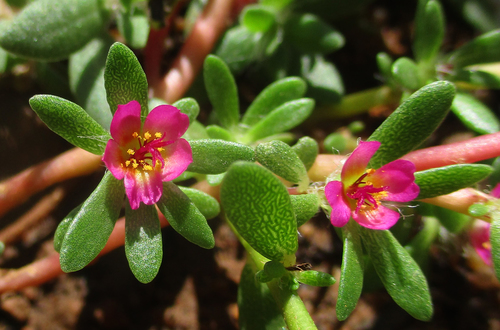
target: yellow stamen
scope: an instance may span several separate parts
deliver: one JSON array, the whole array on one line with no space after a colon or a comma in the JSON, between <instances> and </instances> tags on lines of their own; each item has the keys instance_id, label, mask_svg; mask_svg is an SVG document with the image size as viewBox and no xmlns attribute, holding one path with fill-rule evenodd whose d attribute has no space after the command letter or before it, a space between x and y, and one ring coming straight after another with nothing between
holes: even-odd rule
<instances>
[{"instance_id":1,"label":"yellow stamen","mask_svg":"<svg viewBox=\"0 0 500 330\"><path fill-rule=\"evenodd\" d=\"M155 167L155 168L160 169L162 165L160 161L158 160L156 160Z\"/></svg>"},{"instance_id":2,"label":"yellow stamen","mask_svg":"<svg viewBox=\"0 0 500 330\"><path fill-rule=\"evenodd\" d=\"M373 169L367 169L366 172L368 174L372 174L377 170Z\"/></svg>"},{"instance_id":3,"label":"yellow stamen","mask_svg":"<svg viewBox=\"0 0 500 330\"><path fill-rule=\"evenodd\" d=\"M135 153L135 151L131 149L128 149L127 152L129 155L134 155Z\"/></svg>"},{"instance_id":4,"label":"yellow stamen","mask_svg":"<svg viewBox=\"0 0 500 330\"><path fill-rule=\"evenodd\" d=\"M144 136L145 140L149 140L151 137L151 133L150 135L149 131L148 131L144 133Z\"/></svg>"},{"instance_id":5,"label":"yellow stamen","mask_svg":"<svg viewBox=\"0 0 500 330\"><path fill-rule=\"evenodd\" d=\"M149 171L153 170L153 167L152 166L148 164L144 164L143 167L143 169Z\"/></svg>"},{"instance_id":6,"label":"yellow stamen","mask_svg":"<svg viewBox=\"0 0 500 330\"><path fill-rule=\"evenodd\" d=\"M155 137L159 139L160 138L162 137L162 133L158 132L156 132L155 135Z\"/></svg>"},{"instance_id":7,"label":"yellow stamen","mask_svg":"<svg viewBox=\"0 0 500 330\"><path fill-rule=\"evenodd\" d=\"M140 135L136 132L135 132L131 135L135 138L136 138Z\"/></svg>"},{"instance_id":8,"label":"yellow stamen","mask_svg":"<svg viewBox=\"0 0 500 330\"><path fill-rule=\"evenodd\" d=\"M162 147L158 147L157 149L160 153L161 152L166 150Z\"/></svg>"},{"instance_id":9,"label":"yellow stamen","mask_svg":"<svg viewBox=\"0 0 500 330\"><path fill-rule=\"evenodd\" d=\"M125 162L125 166L128 167L130 164L131 162L132 161L128 160Z\"/></svg>"}]
</instances>

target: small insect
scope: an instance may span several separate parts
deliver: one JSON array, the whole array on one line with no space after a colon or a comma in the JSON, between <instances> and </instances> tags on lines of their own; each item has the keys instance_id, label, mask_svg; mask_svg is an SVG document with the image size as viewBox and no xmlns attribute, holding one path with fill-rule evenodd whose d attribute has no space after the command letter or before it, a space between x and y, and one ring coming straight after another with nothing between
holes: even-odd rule
<instances>
[{"instance_id":1,"label":"small insect","mask_svg":"<svg viewBox=\"0 0 500 330\"><path fill-rule=\"evenodd\" d=\"M288 267L286 267L286 270L291 271L303 271L310 270L312 269L312 265L309 263L300 263L302 264L298 264Z\"/></svg>"}]
</instances>

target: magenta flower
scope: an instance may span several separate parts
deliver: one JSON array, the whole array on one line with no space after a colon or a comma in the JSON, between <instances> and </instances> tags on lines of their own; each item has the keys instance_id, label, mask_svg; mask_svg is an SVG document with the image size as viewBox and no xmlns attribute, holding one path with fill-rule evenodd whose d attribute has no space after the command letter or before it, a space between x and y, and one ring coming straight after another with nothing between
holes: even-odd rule
<instances>
[{"instance_id":1,"label":"magenta flower","mask_svg":"<svg viewBox=\"0 0 500 330\"><path fill-rule=\"evenodd\" d=\"M112 138L108 142L102 159L115 178L119 180L124 179L125 190L132 209L138 209L141 201L148 206L154 204L160 199L163 189L162 182L173 180L183 173L192 161L192 152L189 143L184 139L179 138L185 133L189 125L188 116L182 113L175 107L168 105L161 105L153 109L142 124L141 119L141 105L136 101L132 101L124 105L119 105L111 123L110 130Z\"/></svg>"},{"instance_id":2,"label":"magenta flower","mask_svg":"<svg viewBox=\"0 0 500 330\"><path fill-rule=\"evenodd\" d=\"M394 225L400 217L399 213L382 205L381 201L406 202L411 201L419 195L419 189L414 178L415 166L412 162L404 160L396 160L387 164L376 170L366 168L370 160L380 146L380 142L372 141L370 142L361 142L345 162L341 172L341 181L330 181L325 188L326 199L332 208L330 220L333 226L340 227L345 226L351 217L362 226L372 229L385 230Z\"/></svg>"}]
</instances>

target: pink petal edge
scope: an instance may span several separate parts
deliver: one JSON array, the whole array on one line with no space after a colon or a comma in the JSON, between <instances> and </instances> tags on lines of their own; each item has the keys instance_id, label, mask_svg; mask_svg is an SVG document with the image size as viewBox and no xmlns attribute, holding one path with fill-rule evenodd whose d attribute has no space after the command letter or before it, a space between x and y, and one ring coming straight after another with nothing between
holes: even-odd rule
<instances>
[{"instance_id":1,"label":"pink petal edge","mask_svg":"<svg viewBox=\"0 0 500 330\"><path fill-rule=\"evenodd\" d=\"M386 230L392 227L398 221L400 217L399 213L379 204L378 208L372 210L368 212L359 211L357 214L353 214L353 219L357 222L362 226L370 229L379 230Z\"/></svg>"},{"instance_id":2,"label":"pink petal edge","mask_svg":"<svg viewBox=\"0 0 500 330\"><path fill-rule=\"evenodd\" d=\"M415 178L414 174L415 170L415 166L412 162L404 160L397 160L387 164L376 170L373 174L369 176L369 181L373 183L377 187L387 187L387 191L388 195L383 199L385 200L399 202L407 202L416 198L419 194L420 190L417 184L415 184Z\"/></svg>"},{"instance_id":3,"label":"pink petal edge","mask_svg":"<svg viewBox=\"0 0 500 330\"><path fill-rule=\"evenodd\" d=\"M338 181L331 181L326 185L325 190L325 195L328 202L332 208L330 219L333 226L338 227L342 227L347 224L351 216L351 211L349 203L344 195L342 182Z\"/></svg>"},{"instance_id":4,"label":"pink petal edge","mask_svg":"<svg viewBox=\"0 0 500 330\"><path fill-rule=\"evenodd\" d=\"M161 155L165 155L165 166L162 173L162 181L169 181L173 180L183 173L192 162L193 160L192 155L192 151L189 143L184 139L179 139L168 146L164 147L165 151Z\"/></svg>"},{"instance_id":5,"label":"pink petal edge","mask_svg":"<svg viewBox=\"0 0 500 330\"><path fill-rule=\"evenodd\" d=\"M358 146L347 159L342 169L341 175L341 179L345 186L349 186L353 184L359 177L365 173L367 165L380 146L380 142L376 141L371 141L365 142L361 141Z\"/></svg>"},{"instance_id":6,"label":"pink petal edge","mask_svg":"<svg viewBox=\"0 0 500 330\"><path fill-rule=\"evenodd\" d=\"M498 183L492 190L490 193L490 195L496 198L500 198L500 183Z\"/></svg>"},{"instance_id":7,"label":"pink petal edge","mask_svg":"<svg viewBox=\"0 0 500 330\"><path fill-rule=\"evenodd\" d=\"M136 172L128 171L125 176L124 182L126 194L129 200L131 208L135 210L139 208L141 202L147 205L154 205L161 197L163 188L161 174L155 171L146 172L140 171L134 171Z\"/></svg>"},{"instance_id":8,"label":"pink petal edge","mask_svg":"<svg viewBox=\"0 0 500 330\"><path fill-rule=\"evenodd\" d=\"M115 140L110 139L107 144L105 150L102 160L105 165L116 179L119 180L123 179L126 171L121 165L123 161L121 148Z\"/></svg>"},{"instance_id":9,"label":"pink petal edge","mask_svg":"<svg viewBox=\"0 0 500 330\"><path fill-rule=\"evenodd\" d=\"M132 134L136 132L140 134L141 130L141 121L140 117L141 109L140 104L136 101L132 101L124 105L119 105L112 119L110 127L110 133L113 138L119 145L123 147L133 140Z\"/></svg>"},{"instance_id":10,"label":"pink petal edge","mask_svg":"<svg viewBox=\"0 0 500 330\"><path fill-rule=\"evenodd\" d=\"M169 105L161 105L156 107L150 112L145 121L143 129L143 132L149 131L150 133L157 132L163 133L166 141L173 141L178 139L185 133L189 126L189 117L185 114L181 113L180 110L173 106Z\"/></svg>"}]
</instances>

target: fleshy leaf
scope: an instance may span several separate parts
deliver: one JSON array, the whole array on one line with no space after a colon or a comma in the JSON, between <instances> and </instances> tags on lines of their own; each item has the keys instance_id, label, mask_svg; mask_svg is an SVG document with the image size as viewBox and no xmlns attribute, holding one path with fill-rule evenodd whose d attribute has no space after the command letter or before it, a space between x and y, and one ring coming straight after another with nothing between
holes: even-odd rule
<instances>
[{"instance_id":1,"label":"fleshy leaf","mask_svg":"<svg viewBox=\"0 0 500 330\"><path fill-rule=\"evenodd\" d=\"M482 164L459 164L436 168L428 170L415 172L415 182L420 188L420 192L417 198L418 199L430 198L450 193L455 191L472 185L487 177L493 170L491 166Z\"/></svg>"},{"instance_id":2,"label":"fleshy leaf","mask_svg":"<svg viewBox=\"0 0 500 330\"><path fill-rule=\"evenodd\" d=\"M392 66L392 77L400 84L405 88L412 90L416 90L421 86L418 73L419 69L414 61L409 58L405 57L401 57L394 62Z\"/></svg>"},{"instance_id":3,"label":"fleshy leaf","mask_svg":"<svg viewBox=\"0 0 500 330\"><path fill-rule=\"evenodd\" d=\"M438 219L442 226L446 228L449 232L454 233L459 233L471 222L471 217L467 215L437 206L433 205L427 205L432 206L432 210L434 215Z\"/></svg>"},{"instance_id":4,"label":"fleshy leaf","mask_svg":"<svg viewBox=\"0 0 500 330\"><path fill-rule=\"evenodd\" d=\"M283 317L274 300L266 284L259 282L256 278L255 273L250 265L247 264L243 269L238 290L239 325L241 330L268 330L285 329L286 327Z\"/></svg>"},{"instance_id":5,"label":"fleshy leaf","mask_svg":"<svg viewBox=\"0 0 500 330\"><path fill-rule=\"evenodd\" d=\"M241 14L241 24L245 26L249 31L254 32L265 32L271 28L275 22L275 13L269 9L264 6L260 5L247 5L243 10Z\"/></svg>"},{"instance_id":6,"label":"fleshy leaf","mask_svg":"<svg viewBox=\"0 0 500 330\"><path fill-rule=\"evenodd\" d=\"M474 64L498 62L500 58L500 30L495 30L482 35L478 37L456 50L451 54L448 62L453 65L460 68Z\"/></svg>"},{"instance_id":7,"label":"fleshy leaf","mask_svg":"<svg viewBox=\"0 0 500 330\"><path fill-rule=\"evenodd\" d=\"M297 224L288 192L285 186L268 170L256 164L247 162L237 162L230 167L223 181L220 194L222 206L229 220L234 226L239 234L258 252L267 258L277 261L285 261L285 267L288 258L293 258L298 246L297 235Z\"/></svg>"},{"instance_id":8,"label":"fleshy leaf","mask_svg":"<svg viewBox=\"0 0 500 330\"><path fill-rule=\"evenodd\" d=\"M59 224L54 234L54 248L57 252L61 252L60 251L64 238L69 227L72 223L75 217L81 209L82 205L79 205L79 206L72 210Z\"/></svg>"},{"instance_id":9,"label":"fleshy leaf","mask_svg":"<svg viewBox=\"0 0 500 330\"><path fill-rule=\"evenodd\" d=\"M101 1L97 0L80 1L68 0L38 0L25 7L10 23L5 25L0 32L0 46L8 51L21 56L46 61L55 61L68 58L72 53L80 49L88 42L103 31L107 21L108 13L104 11Z\"/></svg>"},{"instance_id":10,"label":"fleshy leaf","mask_svg":"<svg viewBox=\"0 0 500 330\"><path fill-rule=\"evenodd\" d=\"M210 55L205 59L203 71L206 90L214 111L222 127L231 130L239 123L239 105L237 87L234 78L229 69L222 59L214 55Z\"/></svg>"},{"instance_id":11,"label":"fleshy leaf","mask_svg":"<svg viewBox=\"0 0 500 330\"><path fill-rule=\"evenodd\" d=\"M307 285L314 286L324 287L333 285L336 281L334 277L330 274L318 271L312 270L308 270L302 271L295 272L294 276L299 282Z\"/></svg>"},{"instance_id":12,"label":"fleshy leaf","mask_svg":"<svg viewBox=\"0 0 500 330\"><path fill-rule=\"evenodd\" d=\"M362 247L358 232L357 231L358 226L354 226L351 221L348 225L341 228L343 238L343 252L338 297L336 305L336 312L338 320L343 321L350 315L356 306L361 294L363 286L364 268L364 260Z\"/></svg>"},{"instance_id":13,"label":"fleshy leaf","mask_svg":"<svg viewBox=\"0 0 500 330\"><path fill-rule=\"evenodd\" d=\"M413 49L417 62L432 62L438 53L444 38L444 17L440 3L434 0L420 0L415 21L415 36L413 44Z\"/></svg>"},{"instance_id":14,"label":"fleshy leaf","mask_svg":"<svg viewBox=\"0 0 500 330\"><path fill-rule=\"evenodd\" d=\"M297 227L299 227L309 220L318 213L319 209L320 202L319 197L315 194L302 194L298 195L289 195L292 203L293 210L295 214L297 223Z\"/></svg>"},{"instance_id":15,"label":"fleshy leaf","mask_svg":"<svg viewBox=\"0 0 500 330\"><path fill-rule=\"evenodd\" d=\"M490 238L492 257L493 264L495 271L496 277L500 279L500 213L497 211L490 213L492 219L490 229Z\"/></svg>"},{"instance_id":16,"label":"fleshy leaf","mask_svg":"<svg viewBox=\"0 0 500 330\"><path fill-rule=\"evenodd\" d=\"M186 194L181 191L176 185L170 182L163 182L163 195L157 203L158 208L168 221L172 227L176 231L189 241L205 249L210 249L214 247L215 243L213 234L204 216Z\"/></svg>"},{"instance_id":17,"label":"fleshy leaf","mask_svg":"<svg viewBox=\"0 0 500 330\"><path fill-rule=\"evenodd\" d=\"M132 210L128 204L125 209L126 222L125 223L125 251L129 266L135 277L142 283L149 283L155 278L159 270L162 261L163 251L161 229L157 211L154 205L149 205L141 204L138 209Z\"/></svg>"},{"instance_id":18,"label":"fleshy leaf","mask_svg":"<svg viewBox=\"0 0 500 330\"><path fill-rule=\"evenodd\" d=\"M303 79L296 77L289 77L282 79L275 82L266 87L255 99L248 108L243 117L241 123L247 126L253 126L268 114L268 113L284 103L303 97L306 91L307 85Z\"/></svg>"},{"instance_id":19,"label":"fleshy leaf","mask_svg":"<svg viewBox=\"0 0 500 330\"><path fill-rule=\"evenodd\" d=\"M59 97L48 95L36 95L30 99L30 105L40 118L49 128L74 145L92 153L99 155L103 155L107 141L111 138L108 131L99 124L83 109L76 104Z\"/></svg>"},{"instance_id":20,"label":"fleshy leaf","mask_svg":"<svg viewBox=\"0 0 500 330\"><path fill-rule=\"evenodd\" d=\"M217 125L210 125L206 127L206 131L208 135L209 135L211 139L216 139L228 141L234 141L234 139L231 133L227 130Z\"/></svg>"},{"instance_id":21,"label":"fleshy leaf","mask_svg":"<svg viewBox=\"0 0 500 330\"><path fill-rule=\"evenodd\" d=\"M190 200L203 215L207 219L211 219L217 216L220 212L220 206L217 200L213 197L208 194L197 189L190 188L179 186L180 190L187 195Z\"/></svg>"},{"instance_id":22,"label":"fleshy leaf","mask_svg":"<svg viewBox=\"0 0 500 330\"><path fill-rule=\"evenodd\" d=\"M95 190L83 204L71 223L65 234L60 251L60 259L61 269L66 272L72 272L80 270L90 263L99 253L104 247L113 229L123 204L124 194L124 186L122 181L116 180L110 172L106 172L102 180Z\"/></svg>"},{"instance_id":23,"label":"fleshy leaf","mask_svg":"<svg viewBox=\"0 0 500 330\"><path fill-rule=\"evenodd\" d=\"M179 100L172 104L175 107L179 109L182 113L186 114L189 118L189 122L192 123L196 120L197 116L199 115L200 109L198 102L193 98L183 98Z\"/></svg>"},{"instance_id":24,"label":"fleshy leaf","mask_svg":"<svg viewBox=\"0 0 500 330\"><path fill-rule=\"evenodd\" d=\"M142 48L146 45L149 34L150 27L147 13L136 6L131 6L123 13L119 13L117 20L117 26L120 32L125 39L127 43L133 48Z\"/></svg>"},{"instance_id":25,"label":"fleshy leaf","mask_svg":"<svg viewBox=\"0 0 500 330\"><path fill-rule=\"evenodd\" d=\"M500 123L496 116L487 106L471 95L464 93L457 93L452 104L451 109L460 120L470 129L479 134L488 134L498 132L500 129Z\"/></svg>"},{"instance_id":26,"label":"fleshy leaf","mask_svg":"<svg viewBox=\"0 0 500 330\"><path fill-rule=\"evenodd\" d=\"M327 60L320 54L305 54L300 58L301 64L301 74L306 80L309 86L307 96L311 97L318 101L318 103L338 103L344 93L344 88L341 75L333 64L333 63Z\"/></svg>"},{"instance_id":27,"label":"fleshy leaf","mask_svg":"<svg viewBox=\"0 0 500 330\"><path fill-rule=\"evenodd\" d=\"M483 88L500 89L500 76L484 71L476 70L455 70L454 74L449 78L452 80L457 82L457 84L464 82L474 87Z\"/></svg>"},{"instance_id":28,"label":"fleshy leaf","mask_svg":"<svg viewBox=\"0 0 500 330\"><path fill-rule=\"evenodd\" d=\"M264 118L260 121L247 132L246 140L251 141L256 141L271 135L283 132L295 127L304 121L311 113L315 104L314 100L307 98L304 98L295 100L285 103L273 110Z\"/></svg>"},{"instance_id":29,"label":"fleshy leaf","mask_svg":"<svg viewBox=\"0 0 500 330\"><path fill-rule=\"evenodd\" d=\"M447 114L455 95L455 88L452 83L445 81L440 81L424 86L413 94L398 107L375 131L369 138L368 141L377 141L381 142L381 146L371 160L369 164L370 168L377 168L389 162L399 158L419 146L439 125Z\"/></svg>"},{"instance_id":30,"label":"fleshy leaf","mask_svg":"<svg viewBox=\"0 0 500 330\"><path fill-rule=\"evenodd\" d=\"M225 172L232 163L238 160L254 161L254 151L252 148L242 144L222 140L205 139L199 140L190 141L190 143L193 155L193 161L188 168L189 171L205 174L219 174Z\"/></svg>"},{"instance_id":31,"label":"fleshy leaf","mask_svg":"<svg viewBox=\"0 0 500 330\"><path fill-rule=\"evenodd\" d=\"M70 56L69 61L68 73L71 91L74 93L78 102L90 116L105 128L109 129L112 117L112 114L106 100L106 92L104 88L104 69L109 48L112 43L112 38L108 36L96 38L91 41L83 48Z\"/></svg>"},{"instance_id":32,"label":"fleshy leaf","mask_svg":"<svg viewBox=\"0 0 500 330\"><path fill-rule=\"evenodd\" d=\"M376 57L376 58L378 69L380 73L384 77L386 82L389 82L392 78L392 69L393 61L392 59L387 53L383 52L379 52Z\"/></svg>"},{"instance_id":33,"label":"fleshy leaf","mask_svg":"<svg viewBox=\"0 0 500 330\"><path fill-rule=\"evenodd\" d=\"M300 138L294 146L292 146L292 150L295 152L302 161L307 170L311 168L314 163L319 152L319 147L317 141L309 137L305 136Z\"/></svg>"},{"instance_id":34,"label":"fleshy leaf","mask_svg":"<svg viewBox=\"0 0 500 330\"><path fill-rule=\"evenodd\" d=\"M368 253L371 261L378 275L388 292L397 304L415 318L422 321L428 321L432 317L433 309L429 288L425 277L418 265L409 254L394 237L390 231L384 230L372 230L360 228L362 239Z\"/></svg>"},{"instance_id":35,"label":"fleshy leaf","mask_svg":"<svg viewBox=\"0 0 500 330\"><path fill-rule=\"evenodd\" d=\"M258 162L279 176L291 182L299 185L299 190L302 191L306 190L309 184L309 180L306 169L303 163L297 155L291 148L290 146L283 142L279 141L270 141L272 142L262 143L257 146L255 150L255 157Z\"/></svg>"},{"instance_id":36,"label":"fleshy leaf","mask_svg":"<svg viewBox=\"0 0 500 330\"><path fill-rule=\"evenodd\" d=\"M123 105L135 100L141 105L141 118L144 120L149 112L148 107L148 85L146 76L138 60L132 51L123 44L116 42L111 47L109 51L106 63L104 75L104 79L107 98L108 103L113 114L116 112L118 105Z\"/></svg>"}]
</instances>

